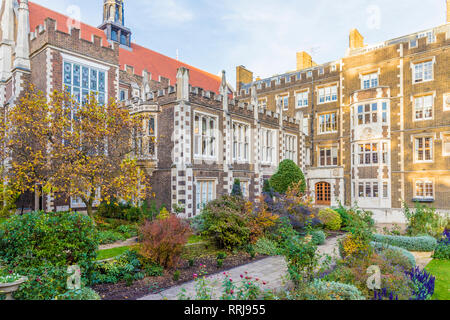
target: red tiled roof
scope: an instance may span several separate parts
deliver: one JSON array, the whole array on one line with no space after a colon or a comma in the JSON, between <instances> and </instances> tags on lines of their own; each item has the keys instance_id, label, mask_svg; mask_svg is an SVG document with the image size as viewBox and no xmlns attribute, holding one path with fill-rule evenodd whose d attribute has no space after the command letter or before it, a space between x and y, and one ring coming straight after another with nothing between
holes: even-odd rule
<instances>
[{"instance_id":1,"label":"red tiled roof","mask_svg":"<svg viewBox=\"0 0 450 320\"><path fill-rule=\"evenodd\" d=\"M221 82L220 77L194 67L133 43L131 45L132 51L120 47L119 54L120 69L124 70L125 64L134 67L134 73L141 76L144 69L151 73L152 79L158 81L160 76L170 79L170 84L174 85L176 81L177 68L182 67L190 68L190 84L195 87L198 87L218 93ZM30 17L30 31L33 32L38 25L44 25L44 21L48 17L57 21L56 26L59 31L69 33L70 18L67 16L29 1ZM102 38L104 44L107 43L106 35L102 30L84 23L80 22L81 38L92 42L92 35L96 35Z\"/></svg>"}]
</instances>

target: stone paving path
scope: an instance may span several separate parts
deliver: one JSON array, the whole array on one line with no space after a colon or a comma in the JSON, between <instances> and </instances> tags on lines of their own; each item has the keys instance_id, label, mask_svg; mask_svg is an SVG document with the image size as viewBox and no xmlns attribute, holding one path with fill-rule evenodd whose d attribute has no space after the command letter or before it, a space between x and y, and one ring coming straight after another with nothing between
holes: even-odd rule
<instances>
[{"instance_id":1,"label":"stone paving path","mask_svg":"<svg viewBox=\"0 0 450 320\"><path fill-rule=\"evenodd\" d=\"M263 288L270 290L283 288L289 285L287 278L287 266L284 257L280 256L270 257L242 266L227 271L231 279L235 280L240 280L240 275L244 275L247 271L249 276L260 279L267 283ZM195 297L195 282L191 281L180 286L170 288L158 294L154 294L146 296L138 300L178 300L178 295L184 287L186 291L187 296L191 297ZM324 245L319 246L318 250L320 254L328 254L334 258L338 255L337 242L340 237L328 239ZM217 299L221 294L221 287L224 276L220 273L206 277L214 291L213 297Z\"/></svg>"},{"instance_id":2,"label":"stone paving path","mask_svg":"<svg viewBox=\"0 0 450 320\"><path fill-rule=\"evenodd\" d=\"M132 246L136 244L137 244L137 237L133 237L135 238L131 238L124 241L121 241L110 244L105 245L101 245L99 246L99 250L104 250L122 247L128 246Z\"/></svg>"}]
</instances>

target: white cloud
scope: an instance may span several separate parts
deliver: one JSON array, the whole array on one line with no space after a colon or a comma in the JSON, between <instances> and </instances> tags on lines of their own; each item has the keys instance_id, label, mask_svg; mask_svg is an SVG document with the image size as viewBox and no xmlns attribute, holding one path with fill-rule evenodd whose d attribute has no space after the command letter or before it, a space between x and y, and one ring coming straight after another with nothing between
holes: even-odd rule
<instances>
[{"instance_id":1,"label":"white cloud","mask_svg":"<svg viewBox=\"0 0 450 320\"><path fill-rule=\"evenodd\" d=\"M141 21L151 21L152 25L156 23L163 26L179 26L185 23L193 21L195 17L194 12L189 7L189 3L185 3L180 0L154 0L150 1L146 0L138 0L134 7L141 17L145 15L145 20Z\"/></svg>"}]
</instances>

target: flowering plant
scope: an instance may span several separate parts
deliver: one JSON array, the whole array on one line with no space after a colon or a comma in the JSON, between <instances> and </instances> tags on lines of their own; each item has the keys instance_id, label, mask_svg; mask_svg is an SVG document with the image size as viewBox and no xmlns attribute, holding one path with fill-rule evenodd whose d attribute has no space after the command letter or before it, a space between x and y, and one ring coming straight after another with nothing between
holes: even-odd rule
<instances>
[{"instance_id":1,"label":"flowering plant","mask_svg":"<svg viewBox=\"0 0 450 320\"><path fill-rule=\"evenodd\" d=\"M0 276L0 283L3 284L13 283L23 278L22 276L16 273L10 273L10 274L2 276Z\"/></svg>"}]
</instances>

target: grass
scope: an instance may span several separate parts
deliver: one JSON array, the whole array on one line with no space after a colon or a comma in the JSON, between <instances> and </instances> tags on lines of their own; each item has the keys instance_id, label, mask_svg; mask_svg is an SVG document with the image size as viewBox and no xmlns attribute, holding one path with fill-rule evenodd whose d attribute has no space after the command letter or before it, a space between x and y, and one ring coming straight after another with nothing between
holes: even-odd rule
<instances>
[{"instance_id":1,"label":"grass","mask_svg":"<svg viewBox=\"0 0 450 320\"><path fill-rule=\"evenodd\" d=\"M126 247L121 247L109 249L102 250L98 251L97 257L96 261L103 260L113 258L118 256L122 254L126 251L130 249L132 247L124 246Z\"/></svg>"},{"instance_id":2,"label":"grass","mask_svg":"<svg viewBox=\"0 0 450 320\"><path fill-rule=\"evenodd\" d=\"M426 270L430 272L432 275L436 277L435 292L432 299L439 300L450 300L450 260L433 260L427 265Z\"/></svg>"},{"instance_id":3,"label":"grass","mask_svg":"<svg viewBox=\"0 0 450 320\"><path fill-rule=\"evenodd\" d=\"M0 217L0 224L4 223L7 219L8 218Z\"/></svg>"},{"instance_id":4,"label":"grass","mask_svg":"<svg viewBox=\"0 0 450 320\"><path fill-rule=\"evenodd\" d=\"M204 242L207 240L205 239L201 236L197 235L191 235L188 240L188 244L193 244L197 243Z\"/></svg>"}]
</instances>

